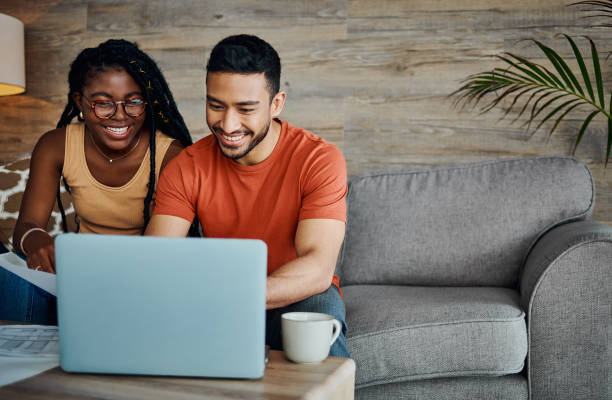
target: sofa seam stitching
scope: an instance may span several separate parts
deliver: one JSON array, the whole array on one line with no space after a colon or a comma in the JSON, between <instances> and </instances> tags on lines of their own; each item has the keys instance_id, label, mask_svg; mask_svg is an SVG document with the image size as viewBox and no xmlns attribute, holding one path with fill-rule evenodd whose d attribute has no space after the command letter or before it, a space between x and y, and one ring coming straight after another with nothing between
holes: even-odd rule
<instances>
[{"instance_id":1,"label":"sofa seam stitching","mask_svg":"<svg viewBox=\"0 0 612 400\"><path fill-rule=\"evenodd\" d=\"M492 322L513 323L518 321L525 320L526 313L522 311L520 316L518 317L507 319L496 319L468 320L447 322L431 323L420 324L414 326L400 327L392 329L387 329L380 331L372 332L356 336L349 337L346 339L363 338L379 335L383 333L388 333L407 330L412 330L437 326L446 326L464 324L487 323Z\"/></svg>"},{"instance_id":2,"label":"sofa seam stitching","mask_svg":"<svg viewBox=\"0 0 612 400\"><path fill-rule=\"evenodd\" d=\"M412 170L407 170L397 169L394 171L389 170L373 171L372 175L366 174L355 177L354 180L358 181L368 178L386 176L399 176L406 175L427 174L433 171L467 170L484 166L498 164L505 164L529 162L548 160L559 160L572 161L576 164L581 164L584 166L585 164L573 157L551 156L546 156L542 157L520 158L501 159L470 163L466 165L462 164L442 166L436 166L429 168L424 168Z\"/></svg>"},{"instance_id":3,"label":"sofa seam stitching","mask_svg":"<svg viewBox=\"0 0 612 400\"><path fill-rule=\"evenodd\" d=\"M466 370L456 370L456 374L452 375L448 375L448 377L455 377L462 375L458 375L465 372L469 372L474 373L481 372L481 375L473 375L476 376L499 376L499 374L507 375L517 373L521 371L524 367L524 361L521 366L517 369L501 370L488 370L484 369ZM447 373L451 370L447 370L445 371L439 371L433 372L426 374L415 374L405 375L405 374L393 376L389 378L396 381L385 382L384 379L379 380L375 380L359 384L356 388L364 387L363 385L371 386L382 383L398 383L403 381L397 378L408 377L422 376L426 379L431 379L433 375L437 375Z\"/></svg>"}]
</instances>

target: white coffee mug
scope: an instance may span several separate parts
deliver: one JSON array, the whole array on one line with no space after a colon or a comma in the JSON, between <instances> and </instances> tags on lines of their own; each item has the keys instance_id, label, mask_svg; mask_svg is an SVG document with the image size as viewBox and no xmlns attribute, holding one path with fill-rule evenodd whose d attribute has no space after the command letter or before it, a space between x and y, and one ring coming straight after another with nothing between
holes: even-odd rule
<instances>
[{"instance_id":1,"label":"white coffee mug","mask_svg":"<svg viewBox=\"0 0 612 400\"><path fill-rule=\"evenodd\" d=\"M284 351L287 358L292 361L302 363L314 363L323 361L329 355L330 347L337 339L341 331L341 323L328 314L309 312L291 312L282 314L281 319L281 329Z\"/></svg>"}]
</instances>

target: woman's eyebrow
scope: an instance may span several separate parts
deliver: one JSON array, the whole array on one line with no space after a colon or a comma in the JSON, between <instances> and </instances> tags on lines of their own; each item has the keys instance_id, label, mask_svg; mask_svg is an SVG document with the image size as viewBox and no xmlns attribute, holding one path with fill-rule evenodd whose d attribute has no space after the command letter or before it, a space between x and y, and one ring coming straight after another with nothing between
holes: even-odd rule
<instances>
[{"instance_id":1,"label":"woman's eyebrow","mask_svg":"<svg viewBox=\"0 0 612 400\"><path fill-rule=\"evenodd\" d=\"M113 97L108 93L104 92L96 92L91 94L90 93L89 97L98 96L103 96L111 98ZM134 91L127 94L123 97L130 97L128 96L138 95L142 96L142 92L138 91Z\"/></svg>"}]
</instances>

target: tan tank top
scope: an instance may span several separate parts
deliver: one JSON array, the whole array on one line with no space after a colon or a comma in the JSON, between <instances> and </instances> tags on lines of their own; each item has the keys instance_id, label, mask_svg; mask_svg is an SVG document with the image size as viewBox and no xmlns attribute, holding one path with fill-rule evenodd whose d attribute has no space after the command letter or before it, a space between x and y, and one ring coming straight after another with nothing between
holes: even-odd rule
<instances>
[{"instance_id":1,"label":"tan tank top","mask_svg":"<svg viewBox=\"0 0 612 400\"><path fill-rule=\"evenodd\" d=\"M137 235L141 233L144 226L143 210L150 170L150 149L148 149L138 170L132 178L125 185L118 187L106 186L95 179L90 172L85 158L84 143L85 125L81 123L69 124L66 128L65 155L62 173L71 189L74 207L80 223L79 232L88 233ZM160 167L165 155L173 139L157 130L156 135L156 185L159 177ZM152 203L154 204L155 194Z\"/></svg>"}]
</instances>

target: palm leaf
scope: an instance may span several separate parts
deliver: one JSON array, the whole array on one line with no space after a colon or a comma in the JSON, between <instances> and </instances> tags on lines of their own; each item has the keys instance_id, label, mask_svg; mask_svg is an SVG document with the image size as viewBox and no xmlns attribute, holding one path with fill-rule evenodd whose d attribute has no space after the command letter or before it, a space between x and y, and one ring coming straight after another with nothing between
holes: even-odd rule
<instances>
[{"instance_id":1,"label":"palm leaf","mask_svg":"<svg viewBox=\"0 0 612 400\"><path fill-rule=\"evenodd\" d=\"M539 88L539 89L532 93L532 94L525 103L519 113L512 122L513 123L517 121L523 114L529 105L532 99L538 94L543 91L551 93L549 88Z\"/></svg>"},{"instance_id":2,"label":"palm leaf","mask_svg":"<svg viewBox=\"0 0 612 400\"><path fill-rule=\"evenodd\" d=\"M585 95L579 83L575 76L564 60L553 50L549 47L536 40L533 42L535 42L546 55L549 59L557 71L561 76L568 87L573 91L577 90L581 95Z\"/></svg>"},{"instance_id":3,"label":"palm leaf","mask_svg":"<svg viewBox=\"0 0 612 400\"><path fill-rule=\"evenodd\" d=\"M485 113L496 106L497 104L507 96L518 90L522 89L526 85L512 85L514 86L507 87L502 94L492 101L485 107L479 112L484 113Z\"/></svg>"},{"instance_id":4,"label":"palm leaf","mask_svg":"<svg viewBox=\"0 0 612 400\"><path fill-rule=\"evenodd\" d=\"M589 94L592 101L596 101L588 72L582 56L578 48L572 38L564 33L564 35L569 42L573 50L576 59L580 69L586 89Z\"/></svg>"},{"instance_id":5,"label":"palm leaf","mask_svg":"<svg viewBox=\"0 0 612 400\"><path fill-rule=\"evenodd\" d=\"M496 56L500 59L504 61L510 65L511 67L515 67L518 70L523 72L537 81L538 81L543 84L546 84L546 79L544 79L534 72L522 67L516 63L506 58L501 56ZM509 53L505 53L508 55L512 57L516 57Z\"/></svg>"},{"instance_id":6,"label":"palm leaf","mask_svg":"<svg viewBox=\"0 0 612 400\"><path fill-rule=\"evenodd\" d=\"M604 96L603 85L603 81L601 71L598 54L594 42L590 38L586 38L590 41L593 62L594 72L596 81L597 89L601 107L605 109Z\"/></svg>"},{"instance_id":7,"label":"palm leaf","mask_svg":"<svg viewBox=\"0 0 612 400\"><path fill-rule=\"evenodd\" d=\"M559 94L559 92L551 92L550 94L558 94L547 101L541 106L537 108L540 101L547 97L549 94L547 94L540 97L534 104L531 111L531 114L528 121L525 122L524 125L527 125L527 130L529 129L530 125L537 116L546 108L557 100L558 100L569 95L568 93L563 93Z\"/></svg>"},{"instance_id":8,"label":"palm leaf","mask_svg":"<svg viewBox=\"0 0 612 400\"><path fill-rule=\"evenodd\" d=\"M574 104L566 109L557 119L553 126L549 132L549 138L553 134L559 124L567 114L574 110L575 108L588 103L581 101L575 104Z\"/></svg>"},{"instance_id":9,"label":"palm leaf","mask_svg":"<svg viewBox=\"0 0 612 400\"><path fill-rule=\"evenodd\" d=\"M594 11L603 11L612 12L612 3L604 1L591 0L587 0L585 1L581 1L569 4L569 6L580 5L585 5L599 7L603 7L605 8L591 10Z\"/></svg>"},{"instance_id":10,"label":"palm leaf","mask_svg":"<svg viewBox=\"0 0 612 400\"><path fill-rule=\"evenodd\" d=\"M508 75L520 80L531 83L537 84L539 82L532 78L508 69L495 68L494 67L493 72L502 75Z\"/></svg>"},{"instance_id":11,"label":"palm leaf","mask_svg":"<svg viewBox=\"0 0 612 400\"><path fill-rule=\"evenodd\" d=\"M552 73L542 66L532 62L525 58L507 53L525 65L540 76L544 78L548 84L554 87L563 88L563 85L559 79Z\"/></svg>"},{"instance_id":12,"label":"palm leaf","mask_svg":"<svg viewBox=\"0 0 612 400\"><path fill-rule=\"evenodd\" d=\"M579 131L576 142L572 153L573 156L584 134L586 129L593 118L594 117L600 112L599 110L594 110L591 114L590 113L584 121Z\"/></svg>"},{"instance_id":13,"label":"palm leaf","mask_svg":"<svg viewBox=\"0 0 612 400\"><path fill-rule=\"evenodd\" d=\"M546 57L552 67L547 67L515 54L507 52L496 57L505 64L505 68L497 67L492 70L471 75L462 82L462 86L450 95L457 98L456 105L463 101L465 105L480 106L480 113L484 114L504 103L505 112L500 119L504 118L519 104L521 109L511 123L518 121L525 114L523 126L529 131L540 115L545 115L537 124L533 132L537 131L548 121L554 121L549 132L549 137L554 133L562 121L571 113L581 106L594 108L583 122L578 133L574 150L579 144L593 118L601 113L608 118L608 139L606 149L606 166L612 149L612 118L609 110L605 110L603 81L598 53L593 41L589 38L593 63L593 74L589 73L581 53L571 37L564 35L572 47L575 62L580 70L580 75L575 74L568 63L552 48L536 40L532 40ZM612 95L609 106L612 110ZM612 0L609 7L612 11ZM526 113L529 107L531 112ZM594 79L593 85L590 77Z\"/></svg>"},{"instance_id":14,"label":"palm leaf","mask_svg":"<svg viewBox=\"0 0 612 400\"><path fill-rule=\"evenodd\" d=\"M607 14L612 14L612 2L608 1L594 1L588 0L586 1L581 1L569 4L567 6L588 6L587 8L580 11L593 12L600 12L605 14L592 16L590 17L600 16L611 17Z\"/></svg>"},{"instance_id":15,"label":"palm leaf","mask_svg":"<svg viewBox=\"0 0 612 400\"><path fill-rule=\"evenodd\" d=\"M530 86L527 86L527 88L516 95L513 100L511 104L507 109L501 119L505 118L514 107L520 98L525 94L535 90L539 88L531 86ZM530 96L531 99L536 93L537 95L537 90L535 93Z\"/></svg>"},{"instance_id":16,"label":"palm leaf","mask_svg":"<svg viewBox=\"0 0 612 400\"><path fill-rule=\"evenodd\" d=\"M572 99L565 102L553 109L553 111L548 114L544 119L542 119L535 129L536 132L546 121L547 121L564 108L572 104L580 101L580 99Z\"/></svg>"},{"instance_id":17,"label":"palm leaf","mask_svg":"<svg viewBox=\"0 0 612 400\"><path fill-rule=\"evenodd\" d=\"M595 13L599 13L601 14L596 14L584 16L583 18L597 18L602 17L608 20L612 15L612 2L608 0L609 1L581 1L570 4L567 6L587 6L587 8L580 11ZM604 24L593 25L591 26L606 27L612 27L609 23L602 23Z\"/></svg>"}]
</instances>

